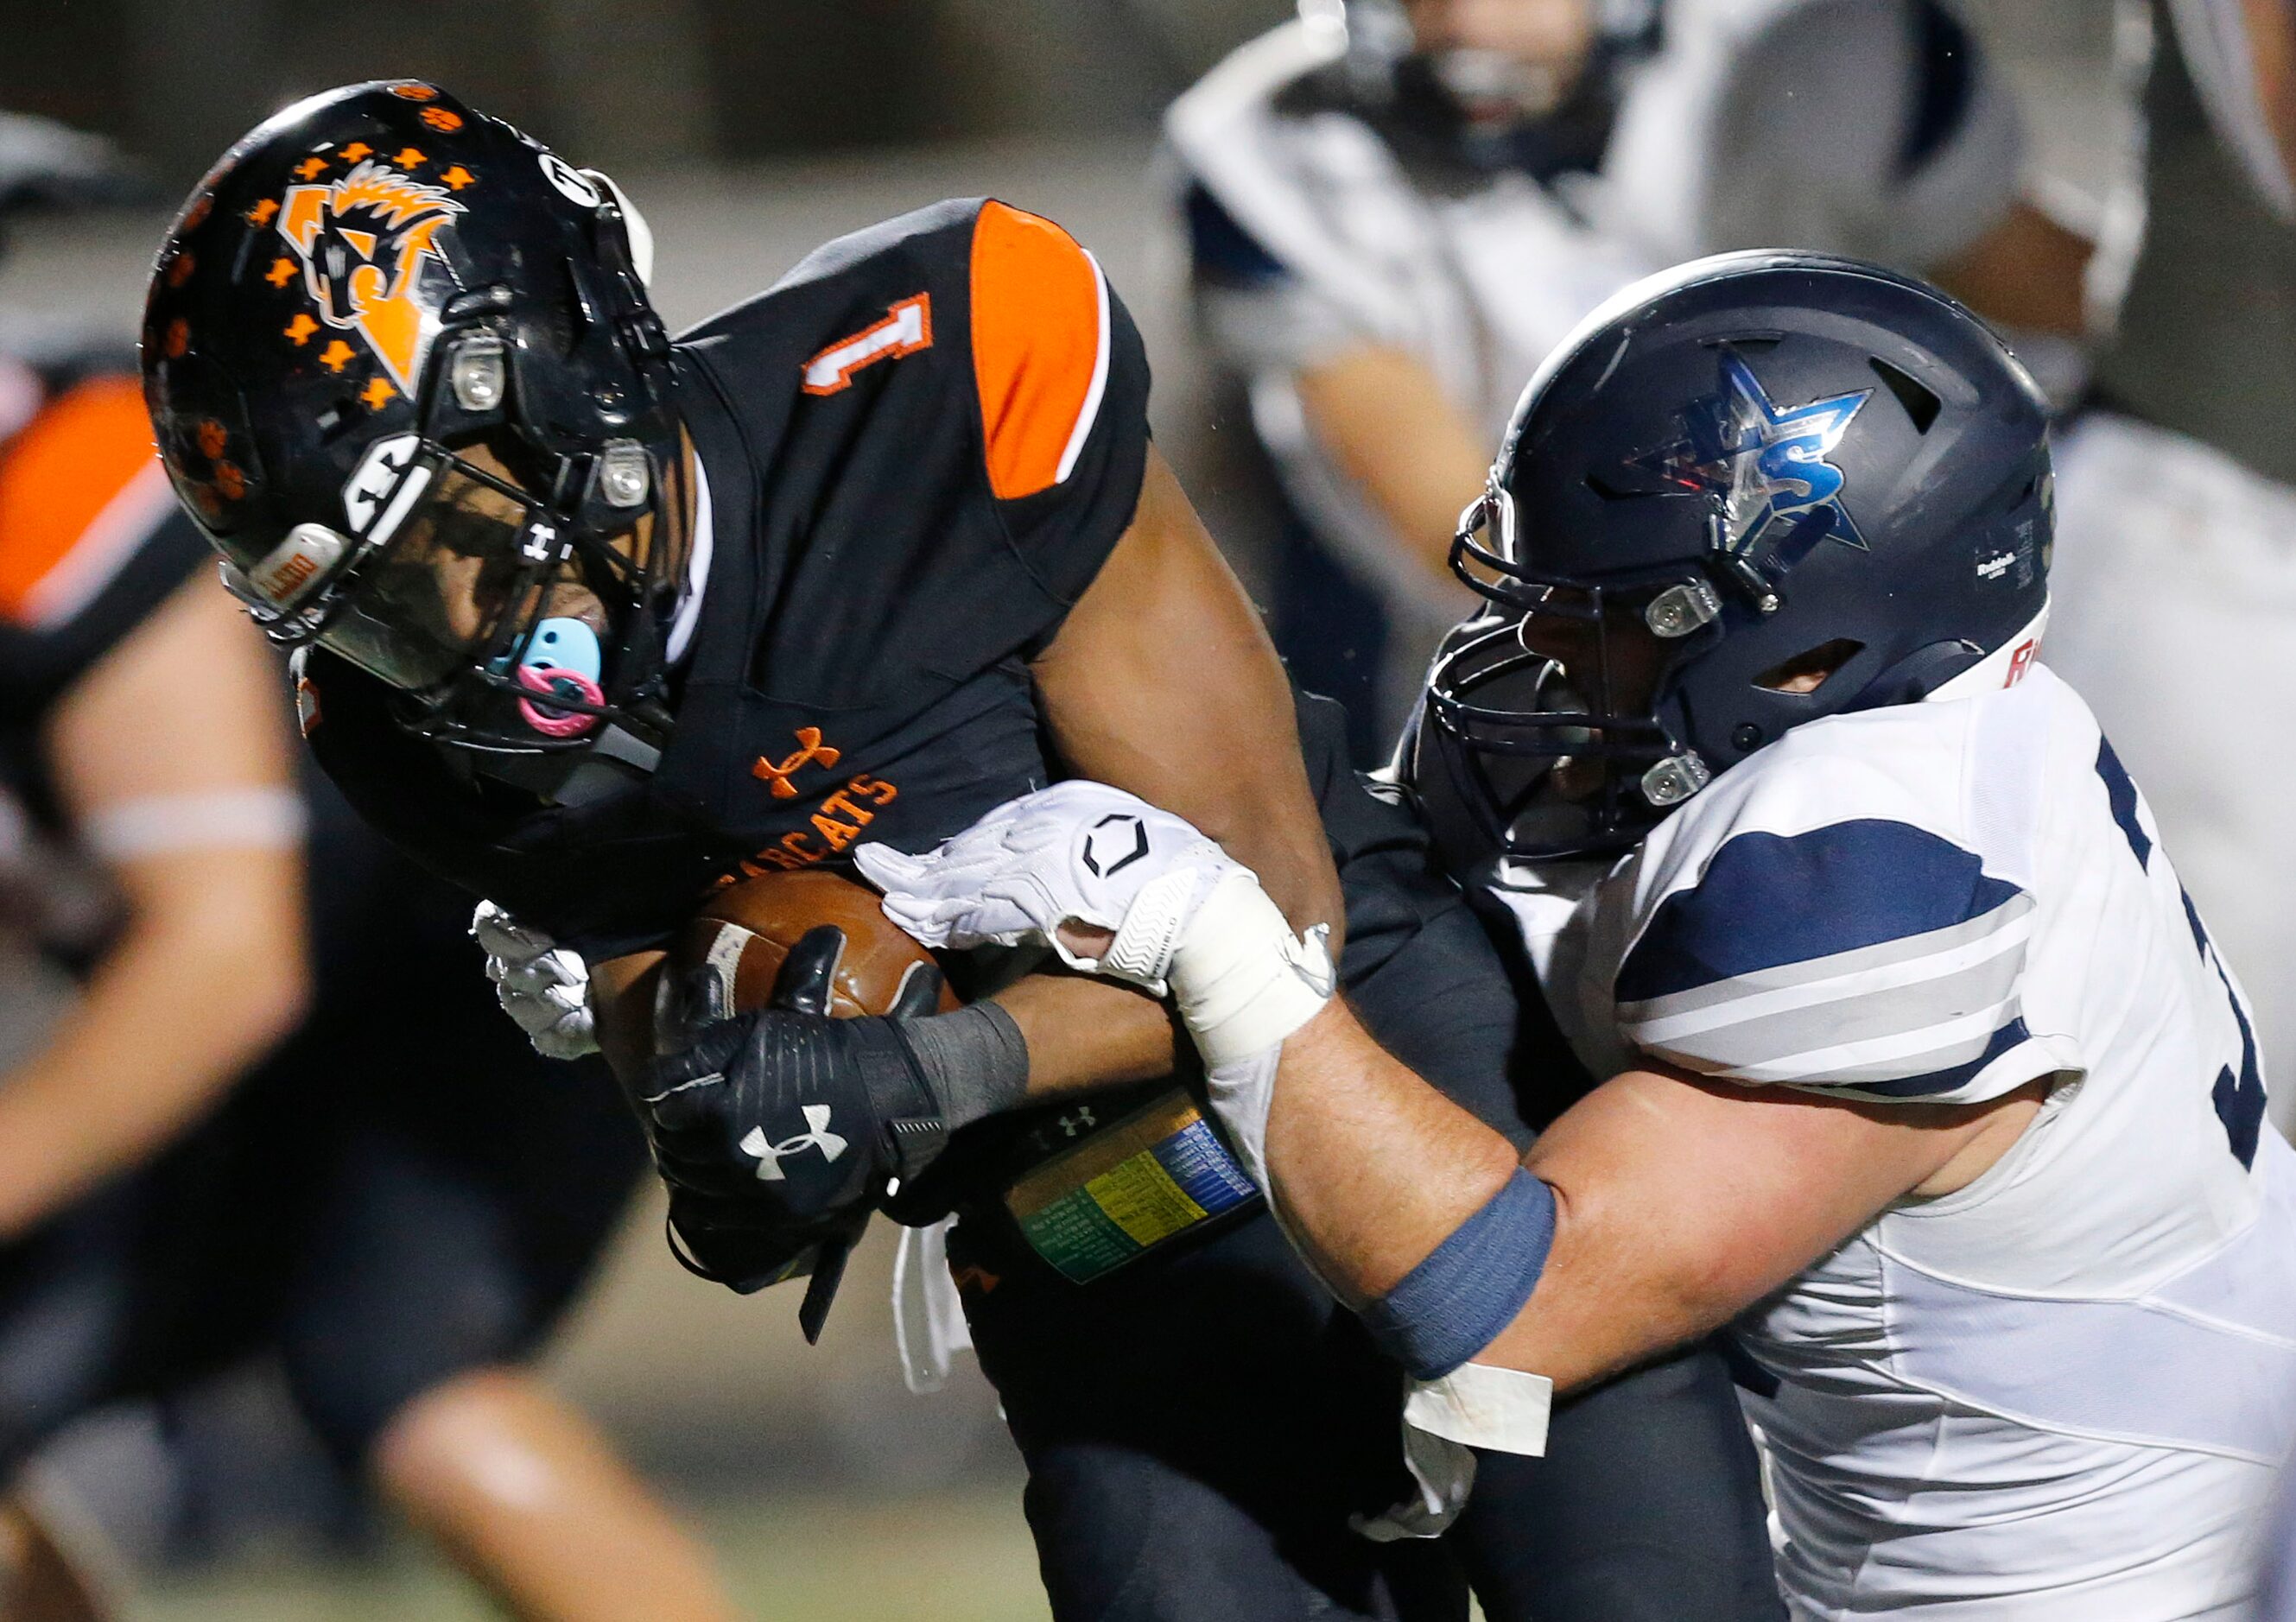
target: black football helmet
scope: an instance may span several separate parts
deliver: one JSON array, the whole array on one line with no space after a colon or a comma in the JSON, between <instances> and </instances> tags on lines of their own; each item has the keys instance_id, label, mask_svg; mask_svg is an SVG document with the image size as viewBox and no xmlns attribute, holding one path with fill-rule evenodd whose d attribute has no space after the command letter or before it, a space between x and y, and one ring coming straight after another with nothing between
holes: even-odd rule
<instances>
[{"instance_id":1,"label":"black football helmet","mask_svg":"<svg viewBox=\"0 0 2296 1622\"><path fill-rule=\"evenodd\" d=\"M1799 725L1826 716L2000 684L2023 673L2046 614L2053 512L2046 401L2008 348L1969 311L1928 286L1868 264L1808 254L1762 250L1701 259L1627 289L1556 348L1521 397L1483 494L1463 514L1453 569L1493 605L1446 642L1399 763L1423 797L1448 854L1466 866L1495 856L1531 858L1622 849L1718 774ZM1577 651L1556 658L1557 628Z\"/></svg>"},{"instance_id":2,"label":"black football helmet","mask_svg":"<svg viewBox=\"0 0 2296 1622\"><path fill-rule=\"evenodd\" d=\"M1628 70L1656 50L1662 32L1661 0L1585 0L1594 30L1588 55L1575 75L1561 79L1497 53L1468 49L1422 50L1401 0L1298 0L1300 17L1312 28L1335 31L1345 39L1339 70L1351 100L1407 148L1432 152L1477 170L1524 169L1543 179L1569 168L1590 169L1599 164Z\"/></svg>"},{"instance_id":3,"label":"black football helmet","mask_svg":"<svg viewBox=\"0 0 2296 1622\"><path fill-rule=\"evenodd\" d=\"M361 84L317 94L277 114L235 144L198 185L168 231L151 283L142 340L146 397L167 471L225 561L225 580L278 643L320 643L402 691L402 723L440 741L520 755L588 750L618 734L644 756L666 735L662 646L685 551L685 462L667 335L644 289L651 240L613 185L426 82ZM578 586L600 623L551 611L554 597Z\"/></svg>"}]
</instances>

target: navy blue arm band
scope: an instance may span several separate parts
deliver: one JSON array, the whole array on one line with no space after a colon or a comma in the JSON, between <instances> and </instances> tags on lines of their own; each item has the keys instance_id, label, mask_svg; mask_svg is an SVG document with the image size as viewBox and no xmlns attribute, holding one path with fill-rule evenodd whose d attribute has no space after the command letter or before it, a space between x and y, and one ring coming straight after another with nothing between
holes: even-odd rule
<instances>
[{"instance_id":1,"label":"navy blue arm band","mask_svg":"<svg viewBox=\"0 0 2296 1622\"><path fill-rule=\"evenodd\" d=\"M1385 1297L1361 1308L1359 1316L1381 1349L1422 1381L1439 1379L1470 1360L1513 1321L1529 1299L1546 1263L1554 1235L1556 1211L1552 1191L1542 1180L1520 1168L1488 1202L1465 1220Z\"/></svg>"}]
</instances>

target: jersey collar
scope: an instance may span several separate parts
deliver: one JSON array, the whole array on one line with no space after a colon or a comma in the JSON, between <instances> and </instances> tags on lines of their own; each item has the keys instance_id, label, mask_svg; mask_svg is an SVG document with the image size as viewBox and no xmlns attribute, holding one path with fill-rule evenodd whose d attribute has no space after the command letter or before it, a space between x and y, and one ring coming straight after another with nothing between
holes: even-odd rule
<instances>
[{"instance_id":1,"label":"jersey collar","mask_svg":"<svg viewBox=\"0 0 2296 1622\"><path fill-rule=\"evenodd\" d=\"M699 447L693 452L693 528L686 581L668 632L666 647L666 660L673 669L682 663L690 646L705 597L714 553L714 528L709 484Z\"/></svg>"}]
</instances>

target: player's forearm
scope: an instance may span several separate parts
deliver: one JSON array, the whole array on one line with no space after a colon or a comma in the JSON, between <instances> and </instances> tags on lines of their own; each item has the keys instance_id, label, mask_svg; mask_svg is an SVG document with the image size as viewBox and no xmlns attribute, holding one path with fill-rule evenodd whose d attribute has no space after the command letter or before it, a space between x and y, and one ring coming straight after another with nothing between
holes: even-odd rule
<instances>
[{"instance_id":1,"label":"player's forearm","mask_svg":"<svg viewBox=\"0 0 2296 1622\"><path fill-rule=\"evenodd\" d=\"M1661 1225L1608 1221L1562 1190L1555 1190L1555 1230L1549 1255L1531 1298L1474 1361L1545 1375L1561 1393L1585 1387L1717 1331L1759 1297L1728 1285L1729 1258L1704 1256L1704 1244L1684 1245Z\"/></svg>"},{"instance_id":2,"label":"player's forearm","mask_svg":"<svg viewBox=\"0 0 2296 1622\"><path fill-rule=\"evenodd\" d=\"M2020 201L2005 217L1968 248L1929 270L1936 282L1989 320L2013 328L2079 339L2087 337L2085 277L2096 244L2061 224L2030 202Z\"/></svg>"},{"instance_id":3,"label":"player's forearm","mask_svg":"<svg viewBox=\"0 0 2296 1622\"><path fill-rule=\"evenodd\" d=\"M1543 1260L1523 1251L1491 1256L1480 1265L1485 1282L1536 1279L1536 1288L1472 1360L1546 1376L1562 1391L1586 1385L1720 1327L1864 1219L1892 1183L1886 1171L1865 1185L1792 1194L1792 1142L1747 1130L1765 1105L1721 1099L1667 1077L1630 1073L1569 1115L1520 1163L1508 1142L1390 1057L1336 1001L1284 1042L1267 1126L1267 1161L1285 1223L1327 1282L1350 1305L1398 1300L1397 1286L1493 1202L1521 1169L1538 1178L1553 1208ZM1697 1144L1709 1118L1741 1128L1749 1146L1702 1156ZM1772 1201L1799 1208L1758 1222Z\"/></svg>"},{"instance_id":4,"label":"player's forearm","mask_svg":"<svg viewBox=\"0 0 2296 1622\"><path fill-rule=\"evenodd\" d=\"M1648 1067L1613 1077L1564 1113L1528 1152L1524 1164L1552 1190L1556 1211L1552 1245L1530 1300L1478 1359L1544 1374L1563 1390L1596 1380L1728 1323L1906 1194L1944 1193L1982 1173L2038 1107L2017 1094L1978 1108L1874 1106L1783 1088L1755 1091Z\"/></svg>"},{"instance_id":5,"label":"player's forearm","mask_svg":"<svg viewBox=\"0 0 2296 1622\"><path fill-rule=\"evenodd\" d=\"M589 998L595 1022L595 1036L599 1048L627 1094L636 1097L654 1054L653 1013L665 953L652 949L592 963Z\"/></svg>"},{"instance_id":6,"label":"player's forearm","mask_svg":"<svg viewBox=\"0 0 2296 1622\"><path fill-rule=\"evenodd\" d=\"M1071 774L1115 785L1187 819L1254 871L1297 929L1326 923L1337 938L1344 928L1342 896L1300 750L1292 688L1260 619L1168 469L1152 449L1134 523L1032 670L1056 753Z\"/></svg>"},{"instance_id":7,"label":"player's forearm","mask_svg":"<svg viewBox=\"0 0 2296 1622\"><path fill-rule=\"evenodd\" d=\"M152 917L132 923L88 983L78 1004L61 1020L45 1046L0 1082L0 1236L18 1235L88 1188L144 1159L205 1113L237 1077L291 1030L305 1008L308 983L299 920L291 891L277 905L259 897L217 896L215 909L195 918Z\"/></svg>"},{"instance_id":8,"label":"player's forearm","mask_svg":"<svg viewBox=\"0 0 2296 1622\"><path fill-rule=\"evenodd\" d=\"M1166 1006L1138 990L1112 982L1069 975L1029 974L993 996L1018 1026L1029 1049L1028 1100L1039 1101L1152 1079L1170 1074L1174 1061L1174 1035Z\"/></svg>"},{"instance_id":9,"label":"player's forearm","mask_svg":"<svg viewBox=\"0 0 2296 1622\"><path fill-rule=\"evenodd\" d=\"M1285 1223L1332 1288L1354 1306L1383 1297L1505 1185L1519 1167L1515 1151L1504 1137L1463 1110L1380 1048L1341 1003L1335 1001L1284 1042L1267 1131L1267 1163Z\"/></svg>"}]
</instances>

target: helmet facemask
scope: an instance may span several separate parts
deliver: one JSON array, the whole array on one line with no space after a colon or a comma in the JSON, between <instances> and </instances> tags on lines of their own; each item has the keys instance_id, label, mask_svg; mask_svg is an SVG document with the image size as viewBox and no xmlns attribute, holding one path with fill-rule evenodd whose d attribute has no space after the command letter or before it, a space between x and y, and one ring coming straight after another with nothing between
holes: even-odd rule
<instances>
[{"instance_id":1,"label":"helmet facemask","mask_svg":"<svg viewBox=\"0 0 2296 1622\"><path fill-rule=\"evenodd\" d=\"M1430 675L1430 719L1463 745L1508 826L1490 831L1513 855L1550 856L1612 849L1630 842L1668 809L1702 789L1712 772L1666 712L1674 673L1719 638L1720 594L1694 565L1592 580L1541 569L1526 554L1515 502L1495 479L1463 515L1451 553L1454 573L1505 610L1461 628Z\"/></svg>"},{"instance_id":2,"label":"helmet facemask","mask_svg":"<svg viewBox=\"0 0 2296 1622\"><path fill-rule=\"evenodd\" d=\"M1541 176L1598 164L1627 73L1654 49L1660 34L1657 0L1585 0L1583 12L1561 26L1545 50L1525 52L1486 44L1422 42L1401 0L1300 0L1302 18L1344 38L1340 70L1354 102L1378 112L1409 148L1431 151L1480 172L1519 168ZM1575 50L1562 42L1573 25L1585 30Z\"/></svg>"},{"instance_id":3,"label":"helmet facemask","mask_svg":"<svg viewBox=\"0 0 2296 1622\"><path fill-rule=\"evenodd\" d=\"M438 335L415 431L374 444L345 487L345 512L364 520L354 534L302 523L256 569L225 576L274 641L291 646L316 642L400 691L402 724L423 737L488 750L530 753L586 749L603 724L656 739L663 732L661 630L682 584L687 507L683 446L674 429L652 444L636 437L610 438L590 449L557 448L520 419L528 395L518 336L483 318Z\"/></svg>"}]
</instances>

